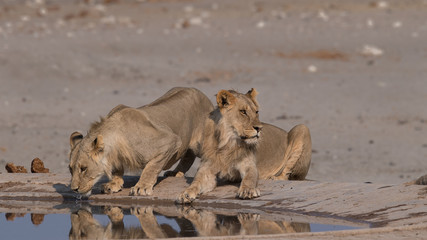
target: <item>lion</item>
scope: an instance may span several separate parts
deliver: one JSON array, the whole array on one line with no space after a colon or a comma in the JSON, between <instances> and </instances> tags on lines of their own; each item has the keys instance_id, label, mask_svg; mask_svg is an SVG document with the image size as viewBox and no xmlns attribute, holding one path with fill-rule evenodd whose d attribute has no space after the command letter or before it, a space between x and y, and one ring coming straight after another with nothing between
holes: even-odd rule
<instances>
[{"instance_id":1,"label":"lion","mask_svg":"<svg viewBox=\"0 0 427 240\"><path fill-rule=\"evenodd\" d=\"M206 120L205 127L201 161L199 168L193 181L189 187L180 195L177 201L181 203L188 203L194 201L199 194L211 191L215 188L217 175L221 178L232 180L242 179L237 195L241 199L250 199L260 196L260 192L257 187L258 177L258 171L256 165L256 148L262 127L258 114L258 104L256 98L257 93L255 89L252 89L245 94L230 90L223 90L219 91L216 98L218 106L210 113L210 117Z\"/></svg>"},{"instance_id":2,"label":"lion","mask_svg":"<svg viewBox=\"0 0 427 240\"><path fill-rule=\"evenodd\" d=\"M257 187L257 179L292 180L304 180L308 172L311 161L311 137L308 127L302 124L294 127L289 133L275 126L259 121L258 110L259 106L256 100L257 91L253 88L245 94L239 93L232 90L220 90L217 95L217 106L211 113L205 125L205 138L202 149L202 160L193 182L187 189L178 196L176 202L184 204L193 202L200 194L208 192L214 189L216 185L216 176L230 180L242 180L241 184L238 190L237 197L244 199L252 199L260 196L260 191Z\"/></svg>"},{"instance_id":3,"label":"lion","mask_svg":"<svg viewBox=\"0 0 427 240\"><path fill-rule=\"evenodd\" d=\"M182 175L192 166L196 156L200 156L205 122L213 108L212 102L201 92L193 88L173 88L164 95L150 104L139 108L135 108L119 105L110 111L108 115L100 121L92 124L86 136L78 132L72 133L70 137L71 148L69 169L72 175L71 184L71 189L83 195L90 195L94 185L104 174L111 180L103 186L104 193L112 193L120 191L124 185L123 176L125 171L142 171L139 181L130 189L130 195L152 195L154 185L157 181L157 177L163 169L168 169L180 159L182 160L173 171L167 175Z\"/></svg>"}]
</instances>

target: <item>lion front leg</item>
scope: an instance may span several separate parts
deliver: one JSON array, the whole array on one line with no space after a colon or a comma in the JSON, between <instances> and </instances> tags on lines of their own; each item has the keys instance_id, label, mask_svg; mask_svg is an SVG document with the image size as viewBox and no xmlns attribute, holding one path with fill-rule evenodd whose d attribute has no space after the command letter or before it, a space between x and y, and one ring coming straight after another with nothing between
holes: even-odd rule
<instances>
[{"instance_id":1,"label":"lion front leg","mask_svg":"<svg viewBox=\"0 0 427 240\"><path fill-rule=\"evenodd\" d=\"M202 161L201 165L198 170L194 179L190 186L180 194L176 200L177 203L183 204L187 204L193 202L200 194L208 192L213 190L216 186L216 176L217 172L210 164L205 161Z\"/></svg>"},{"instance_id":2,"label":"lion front leg","mask_svg":"<svg viewBox=\"0 0 427 240\"><path fill-rule=\"evenodd\" d=\"M237 194L237 197L241 199L250 199L255 198L260 196L260 191L257 187L258 179L258 171L256 167L254 156L243 160L240 164L237 165L237 168L242 178L242 181Z\"/></svg>"},{"instance_id":3,"label":"lion front leg","mask_svg":"<svg viewBox=\"0 0 427 240\"><path fill-rule=\"evenodd\" d=\"M165 159L169 160L170 158L165 157L164 155L160 155L150 161L145 167L141 174L139 181L130 190L130 195L133 195L148 196L153 194L153 187L157 181L157 177L163 168Z\"/></svg>"},{"instance_id":4,"label":"lion front leg","mask_svg":"<svg viewBox=\"0 0 427 240\"><path fill-rule=\"evenodd\" d=\"M285 154L284 159L285 165L282 172L278 175L273 177L273 179L282 180L304 180L308 172L310 166L311 160L311 151L312 153L311 144L311 138L309 130L305 125L296 125L288 134L288 145Z\"/></svg>"},{"instance_id":5,"label":"lion front leg","mask_svg":"<svg viewBox=\"0 0 427 240\"><path fill-rule=\"evenodd\" d=\"M130 195L138 195L147 196L153 194L153 187L157 181L157 177L162 170L165 165L177 154L178 150L181 145L181 141L177 135L166 134L161 138L163 139L167 138L168 142L164 142L159 148L159 154L157 155L152 159L148 161L141 174L139 181L130 190Z\"/></svg>"}]
</instances>

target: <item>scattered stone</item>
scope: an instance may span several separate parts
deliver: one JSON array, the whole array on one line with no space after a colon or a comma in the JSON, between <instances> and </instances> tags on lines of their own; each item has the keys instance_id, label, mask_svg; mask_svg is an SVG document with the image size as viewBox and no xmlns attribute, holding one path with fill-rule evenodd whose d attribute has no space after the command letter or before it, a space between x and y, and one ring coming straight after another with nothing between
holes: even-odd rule
<instances>
[{"instance_id":1,"label":"scattered stone","mask_svg":"<svg viewBox=\"0 0 427 240\"><path fill-rule=\"evenodd\" d=\"M384 51L381 49L375 46L371 45L365 45L361 51L360 53L365 56L376 56L374 57L380 56L384 54Z\"/></svg>"},{"instance_id":2,"label":"scattered stone","mask_svg":"<svg viewBox=\"0 0 427 240\"><path fill-rule=\"evenodd\" d=\"M372 19L368 19L366 23L369 28L375 27L374 26L374 21Z\"/></svg>"},{"instance_id":3,"label":"scattered stone","mask_svg":"<svg viewBox=\"0 0 427 240\"><path fill-rule=\"evenodd\" d=\"M312 65L310 65L309 67L308 65L307 71L311 73L314 73L318 71L316 70L318 70L316 66Z\"/></svg>"},{"instance_id":4,"label":"scattered stone","mask_svg":"<svg viewBox=\"0 0 427 240\"><path fill-rule=\"evenodd\" d=\"M369 144L373 144L374 142L374 140L369 140Z\"/></svg>"},{"instance_id":5,"label":"scattered stone","mask_svg":"<svg viewBox=\"0 0 427 240\"><path fill-rule=\"evenodd\" d=\"M381 9L385 9L389 7L389 3L386 1L381 1L377 3L377 7Z\"/></svg>"},{"instance_id":6,"label":"scattered stone","mask_svg":"<svg viewBox=\"0 0 427 240\"><path fill-rule=\"evenodd\" d=\"M325 21L325 22L329 20L329 16L323 11L321 9L318 13L318 17L324 21Z\"/></svg>"},{"instance_id":7,"label":"scattered stone","mask_svg":"<svg viewBox=\"0 0 427 240\"><path fill-rule=\"evenodd\" d=\"M7 165L6 163L5 169L6 169L8 173L27 173L27 171L24 166L16 166L12 163L8 163Z\"/></svg>"},{"instance_id":8,"label":"scattered stone","mask_svg":"<svg viewBox=\"0 0 427 240\"><path fill-rule=\"evenodd\" d=\"M40 8L39 10L38 8L37 15L40 17L46 16L48 12L46 8Z\"/></svg>"},{"instance_id":9,"label":"scattered stone","mask_svg":"<svg viewBox=\"0 0 427 240\"><path fill-rule=\"evenodd\" d=\"M257 23L256 26L258 28L264 28L266 24L264 21L261 21Z\"/></svg>"},{"instance_id":10,"label":"scattered stone","mask_svg":"<svg viewBox=\"0 0 427 240\"><path fill-rule=\"evenodd\" d=\"M44 167L44 165L43 161L38 158L34 158L31 164L31 172L34 173L49 173L49 169Z\"/></svg>"},{"instance_id":11,"label":"scattered stone","mask_svg":"<svg viewBox=\"0 0 427 240\"><path fill-rule=\"evenodd\" d=\"M400 28L402 26L402 22L398 21L397 21L393 23L393 27L396 28Z\"/></svg>"},{"instance_id":12,"label":"scattered stone","mask_svg":"<svg viewBox=\"0 0 427 240\"><path fill-rule=\"evenodd\" d=\"M23 16L21 16L21 21L26 22L28 22L30 19L30 17L25 15Z\"/></svg>"},{"instance_id":13,"label":"scattered stone","mask_svg":"<svg viewBox=\"0 0 427 240\"><path fill-rule=\"evenodd\" d=\"M203 21L201 17L194 17L190 18L189 22L191 25L198 26L202 25Z\"/></svg>"}]
</instances>

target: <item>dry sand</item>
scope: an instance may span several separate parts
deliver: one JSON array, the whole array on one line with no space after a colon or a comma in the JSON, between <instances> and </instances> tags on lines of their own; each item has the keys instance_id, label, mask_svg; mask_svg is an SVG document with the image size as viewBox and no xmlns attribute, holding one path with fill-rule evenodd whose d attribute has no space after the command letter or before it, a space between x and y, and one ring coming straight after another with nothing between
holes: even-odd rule
<instances>
[{"instance_id":1,"label":"dry sand","mask_svg":"<svg viewBox=\"0 0 427 240\"><path fill-rule=\"evenodd\" d=\"M33 158L40 157L51 172L66 173L68 169L69 135L76 130L87 131L90 124L118 104L141 106L150 102L174 86L192 86L204 91L212 100L219 89L234 89L245 92L253 86L259 91L260 119L287 130L302 122L311 128L313 144L312 164L308 178L324 181L353 182L400 183L414 179L427 172L427 19L427 1L366 1L358 0L340 1L276 0L154 1L124 1L7 0L0 3L0 171L5 173L4 166L9 162L29 168Z\"/></svg>"}]
</instances>

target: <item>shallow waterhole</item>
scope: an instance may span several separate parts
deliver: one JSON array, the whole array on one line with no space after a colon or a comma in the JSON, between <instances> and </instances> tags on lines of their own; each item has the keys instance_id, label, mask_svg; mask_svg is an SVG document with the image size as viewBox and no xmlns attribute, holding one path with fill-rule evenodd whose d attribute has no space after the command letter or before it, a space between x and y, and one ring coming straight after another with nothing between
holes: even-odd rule
<instances>
[{"instance_id":1,"label":"shallow waterhole","mask_svg":"<svg viewBox=\"0 0 427 240\"><path fill-rule=\"evenodd\" d=\"M278 214L274 216L264 213L247 213L237 210L198 209L191 207L174 206L162 207L148 206L125 208L106 206L80 206L57 207L52 209L52 213L45 210L24 209L20 211L0 213L0 230L2 239L128 239L161 238L212 236L253 235L290 233L301 232L316 232L346 230L367 228L369 225L334 219L328 222L321 219L296 216L286 216L286 214Z\"/></svg>"}]
</instances>

